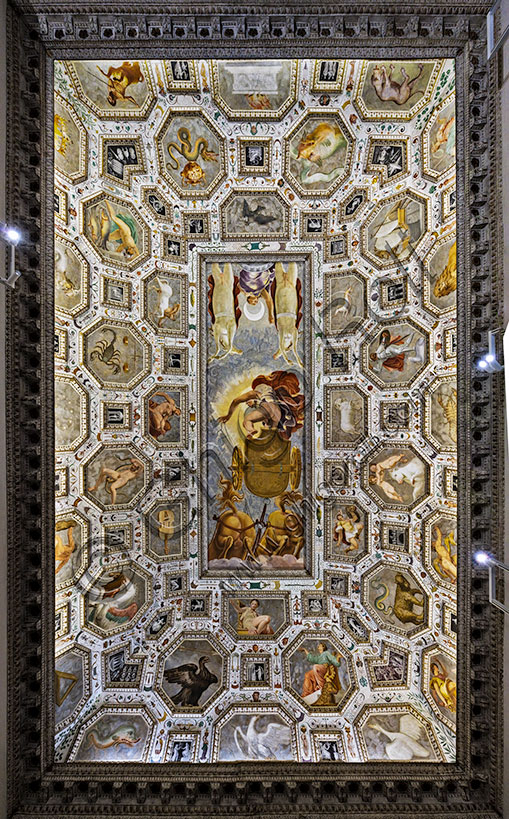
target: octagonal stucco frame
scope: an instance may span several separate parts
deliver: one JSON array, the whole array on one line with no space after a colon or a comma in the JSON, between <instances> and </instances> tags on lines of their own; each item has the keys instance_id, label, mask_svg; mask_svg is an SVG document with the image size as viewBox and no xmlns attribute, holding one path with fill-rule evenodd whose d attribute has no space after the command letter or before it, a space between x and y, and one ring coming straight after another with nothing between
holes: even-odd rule
<instances>
[{"instance_id":1,"label":"octagonal stucco frame","mask_svg":"<svg viewBox=\"0 0 509 819\"><path fill-rule=\"evenodd\" d=\"M351 166L354 149L354 141L351 131L340 112L336 110L325 109L321 110L309 109L291 128L285 135L284 142L284 156L283 175L289 185L299 191L300 195L305 198L330 197L338 188L348 175ZM327 188L307 189L294 175L290 169L291 159L291 142L299 131L303 130L306 124L311 120L312 122L319 119L326 119L335 121L347 143L343 168Z\"/></svg>"},{"instance_id":2,"label":"octagonal stucco frame","mask_svg":"<svg viewBox=\"0 0 509 819\"><path fill-rule=\"evenodd\" d=\"M306 633L302 633L289 645L284 649L282 661L284 665L284 672L288 691L301 707L311 714L318 713L336 714L339 718L342 710L355 695L358 690L358 681L355 673L352 652L343 645L343 641L332 631L328 632L322 629L318 631L310 631ZM292 657L302 647L303 643L312 640L317 644L322 640L328 645L332 645L335 650L341 654L347 665L349 680L349 685L346 689L343 697L338 704L333 706L306 704L302 697L292 685L292 678L290 662Z\"/></svg>"},{"instance_id":3,"label":"octagonal stucco frame","mask_svg":"<svg viewBox=\"0 0 509 819\"><path fill-rule=\"evenodd\" d=\"M204 714L213 704L217 700L228 681L228 668L226 651L221 645L215 634L209 631L199 629L183 631L165 648L164 652L158 659L156 677L157 683L156 687L163 701L173 714L178 714L182 720L182 715ZM175 705L170 696L163 687L163 680L166 660L185 643L194 641L208 642L221 658L221 670L222 676L218 683L217 690L209 693L204 702L196 706L189 706Z\"/></svg>"}]
</instances>

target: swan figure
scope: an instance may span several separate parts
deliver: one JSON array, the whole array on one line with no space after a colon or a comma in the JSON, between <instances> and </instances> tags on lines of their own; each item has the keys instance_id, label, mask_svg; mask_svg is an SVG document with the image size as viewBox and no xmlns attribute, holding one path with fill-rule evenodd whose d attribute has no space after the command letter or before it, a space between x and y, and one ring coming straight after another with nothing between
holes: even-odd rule
<instances>
[{"instance_id":1,"label":"swan figure","mask_svg":"<svg viewBox=\"0 0 509 819\"><path fill-rule=\"evenodd\" d=\"M390 731L382 727L378 722L372 721L369 722L369 727L385 735L390 740L385 747L385 754L391 760L398 761L429 758L431 753L430 749L423 746L420 742L423 736L423 728L410 714L405 714L400 717L399 724L399 731Z\"/></svg>"},{"instance_id":2,"label":"swan figure","mask_svg":"<svg viewBox=\"0 0 509 819\"><path fill-rule=\"evenodd\" d=\"M250 720L245 733L239 726L235 727L234 736L235 743L240 754L246 759L265 760L273 758L279 758L288 751L291 737L291 729L282 723L272 722L268 724L264 730L258 729L256 725L260 715L253 715Z\"/></svg>"}]
</instances>

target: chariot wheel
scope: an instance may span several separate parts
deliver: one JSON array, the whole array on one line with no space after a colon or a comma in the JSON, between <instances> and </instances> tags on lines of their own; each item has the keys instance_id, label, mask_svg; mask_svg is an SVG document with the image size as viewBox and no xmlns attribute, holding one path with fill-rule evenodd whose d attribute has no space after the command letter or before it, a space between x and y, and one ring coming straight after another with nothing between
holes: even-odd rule
<instances>
[{"instance_id":1,"label":"chariot wheel","mask_svg":"<svg viewBox=\"0 0 509 819\"><path fill-rule=\"evenodd\" d=\"M235 446L232 453L231 469L232 477L232 482L234 490L237 491L241 489L243 481L244 459L241 451L239 447Z\"/></svg>"},{"instance_id":2,"label":"chariot wheel","mask_svg":"<svg viewBox=\"0 0 509 819\"><path fill-rule=\"evenodd\" d=\"M301 453L299 447L292 447L290 455L290 472L289 476L290 486L292 490L297 489L300 484L302 469Z\"/></svg>"}]
</instances>

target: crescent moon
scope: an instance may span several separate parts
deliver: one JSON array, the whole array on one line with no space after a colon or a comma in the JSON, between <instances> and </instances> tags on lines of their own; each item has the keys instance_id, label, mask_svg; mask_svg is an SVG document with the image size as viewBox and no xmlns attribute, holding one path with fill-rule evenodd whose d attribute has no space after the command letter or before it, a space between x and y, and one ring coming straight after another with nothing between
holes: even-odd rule
<instances>
[{"instance_id":1,"label":"crescent moon","mask_svg":"<svg viewBox=\"0 0 509 819\"><path fill-rule=\"evenodd\" d=\"M253 305L246 301L244 305L243 310L244 314L249 321L258 321L264 316L265 312L265 306L263 302L259 300L257 305Z\"/></svg>"}]
</instances>

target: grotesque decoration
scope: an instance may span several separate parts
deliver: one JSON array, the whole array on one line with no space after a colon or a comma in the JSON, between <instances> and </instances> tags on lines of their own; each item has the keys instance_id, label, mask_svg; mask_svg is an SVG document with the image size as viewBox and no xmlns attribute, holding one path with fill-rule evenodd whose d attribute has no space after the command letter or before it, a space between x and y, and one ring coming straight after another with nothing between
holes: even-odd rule
<instances>
[{"instance_id":1,"label":"grotesque decoration","mask_svg":"<svg viewBox=\"0 0 509 819\"><path fill-rule=\"evenodd\" d=\"M461 547L456 517L460 394L456 378L457 294L462 292L462 248L455 224L455 137L454 60L400 55L398 60L312 57L220 59L188 55L140 60L134 52L114 59L55 61L54 151L56 232L54 253L55 385L55 762L181 764L199 764L307 763L456 762L456 605ZM224 19L219 34L233 37L238 23ZM208 18L202 18L199 37L217 34ZM269 21L285 38L285 16ZM316 37L304 19L297 35ZM245 36L264 35L253 22Z\"/></svg>"}]
</instances>

